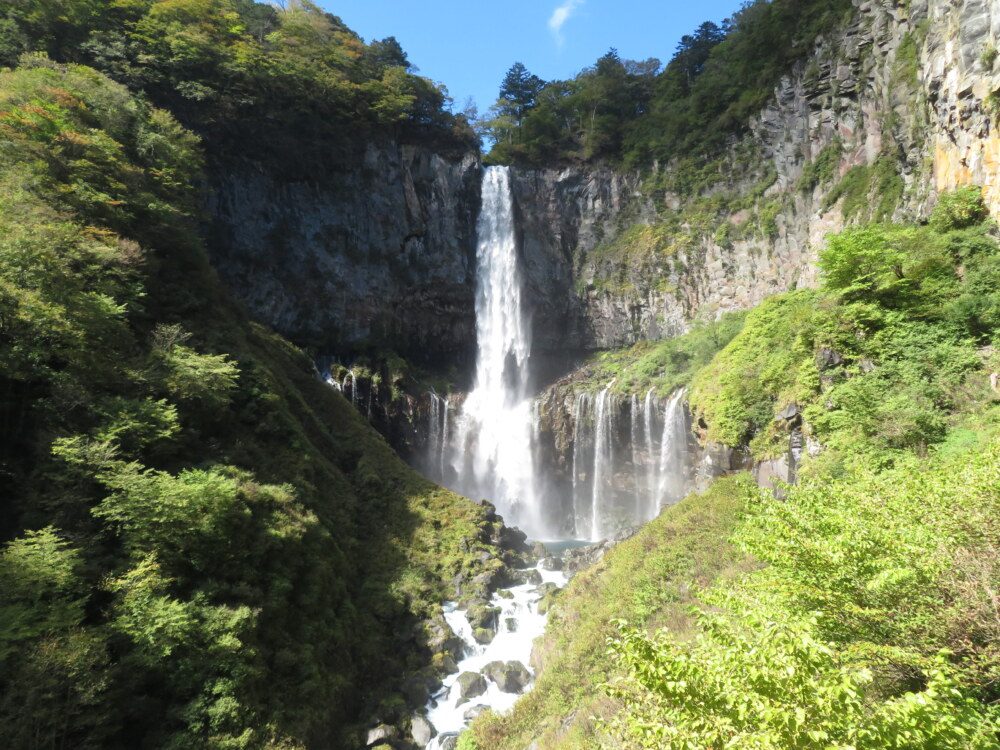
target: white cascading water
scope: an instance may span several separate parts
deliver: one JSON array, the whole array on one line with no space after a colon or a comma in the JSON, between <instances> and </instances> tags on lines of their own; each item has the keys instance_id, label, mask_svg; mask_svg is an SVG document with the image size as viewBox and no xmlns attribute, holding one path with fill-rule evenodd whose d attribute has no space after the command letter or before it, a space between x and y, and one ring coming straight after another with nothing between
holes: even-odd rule
<instances>
[{"instance_id":1,"label":"white cascading water","mask_svg":"<svg viewBox=\"0 0 1000 750\"><path fill-rule=\"evenodd\" d=\"M687 463L686 459L688 426L683 401L686 389L679 389L673 394L668 402L664 415L663 435L661 439L659 469L659 479L654 505L650 509L651 517L658 515L661 505L674 503L680 500L684 493L687 476Z\"/></svg>"},{"instance_id":2,"label":"white cascading water","mask_svg":"<svg viewBox=\"0 0 1000 750\"><path fill-rule=\"evenodd\" d=\"M491 604L500 610L497 615L498 630L495 638L488 645L480 645L473 639L473 630L464 614L453 601L444 606L444 617L453 631L465 644L463 657L457 664L458 671L444 679L442 687L429 703L427 718L438 734L427 746L427 750L439 750L448 736L461 731L468 723L465 714L474 707L488 707L495 711L505 711L512 707L520 694L502 691L492 679L487 678L487 690L483 694L463 701L457 678L464 672L481 672L486 665L493 661L520 662L533 677L530 661L532 642L544 632L546 616L537 611L538 602L542 597L542 587L534 584L523 584L509 589L510 599L494 594ZM566 586L567 578L563 572L537 568L543 583L553 583L560 587ZM530 690L530 683L525 689Z\"/></svg>"},{"instance_id":3,"label":"white cascading water","mask_svg":"<svg viewBox=\"0 0 1000 750\"><path fill-rule=\"evenodd\" d=\"M655 454L653 431L654 412L659 409L659 400L651 387L647 392L643 404L644 440L647 458L647 489L649 496L649 503L646 513L646 518L654 518L657 514L659 503L656 495L657 479L657 464L652 459Z\"/></svg>"},{"instance_id":4,"label":"white cascading water","mask_svg":"<svg viewBox=\"0 0 1000 750\"><path fill-rule=\"evenodd\" d=\"M465 401L455 431L453 466L457 476L456 489L467 496L491 500L509 524L517 525L534 538L545 538L536 495L531 428L531 400L529 393L530 324L522 303L522 280L519 268L515 237L513 207L508 167L490 167L484 173L481 211L478 222L476 313L478 353L474 388Z\"/></svg>"},{"instance_id":5,"label":"white cascading water","mask_svg":"<svg viewBox=\"0 0 1000 750\"><path fill-rule=\"evenodd\" d=\"M574 420L572 470L572 493L574 529L575 537L583 540L589 507L588 498L592 498L592 493L585 493L586 484L581 477L592 477L592 439L593 431L587 428L591 425L592 397L590 393L580 393L577 397L574 407Z\"/></svg>"},{"instance_id":6,"label":"white cascading water","mask_svg":"<svg viewBox=\"0 0 1000 750\"><path fill-rule=\"evenodd\" d=\"M448 400L439 396L432 391L427 394L429 403L429 426L427 444L426 473L433 479L439 482L445 481L445 471L450 437L449 430L449 418L450 406Z\"/></svg>"},{"instance_id":7,"label":"white cascading water","mask_svg":"<svg viewBox=\"0 0 1000 750\"><path fill-rule=\"evenodd\" d=\"M613 490L611 483L613 478L614 454L612 435L612 410L607 409L611 389L615 382L614 378L598 395L595 410L594 464L590 526L589 533L590 540L595 542L605 538L609 529L610 513L613 509Z\"/></svg>"},{"instance_id":8,"label":"white cascading water","mask_svg":"<svg viewBox=\"0 0 1000 750\"><path fill-rule=\"evenodd\" d=\"M623 527L635 526L656 517L663 506L673 504L682 498L688 488L689 473L687 447L689 429L683 389L671 395L661 413L660 401L651 388L642 400L635 394L625 403L612 392L613 380L597 394L578 393L573 410L573 439L571 490L575 534L577 538L598 541L612 535ZM616 456L615 445L622 445L631 459L633 492L627 492L624 477L616 472L623 456ZM618 433L615 418L627 402L631 414L628 435Z\"/></svg>"}]
</instances>

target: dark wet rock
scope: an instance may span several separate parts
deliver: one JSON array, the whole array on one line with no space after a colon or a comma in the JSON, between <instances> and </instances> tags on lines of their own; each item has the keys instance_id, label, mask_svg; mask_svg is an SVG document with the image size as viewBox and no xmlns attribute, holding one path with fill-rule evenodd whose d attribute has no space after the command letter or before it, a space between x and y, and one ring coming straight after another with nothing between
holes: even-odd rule
<instances>
[{"instance_id":1,"label":"dark wet rock","mask_svg":"<svg viewBox=\"0 0 1000 750\"><path fill-rule=\"evenodd\" d=\"M793 403L789 403L778 413L777 418L781 420L791 422L800 416L800 411L797 404Z\"/></svg>"},{"instance_id":2,"label":"dark wet rock","mask_svg":"<svg viewBox=\"0 0 1000 750\"><path fill-rule=\"evenodd\" d=\"M517 627L518 625L516 617L507 617L504 621L507 631L512 633L517 632Z\"/></svg>"},{"instance_id":3,"label":"dark wet rock","mask_svg":"<svg viewBox=\"0 0 1000 750\"><path fill-rule=\"evenodd\" d=\"M554 571L559 571L563 569L563 562L561 558L557 557L547 557L541 560L540 565L542 569Z\"/></svg>"},{"instance_id":4,"label":"dark wet rock","mask_svg":"<svg viewBox=\"0 0 1000 750\"><path fill-rule=\"evenodd\" d=\"M408 678L404 681L401 687L402 692L406 699L407 705L415 708L426 704L431 694L427 681L423 676L416 675Z\"/></svg>"},{"instance_id":5,"label":"dark wet rock","mask_svg":"<svg viewBox=\"0 0 1000 750\"><path fill-rule=\"evenodd\" d=\"M458 678L457 682L460 692L461 698L456 705L461 705L476 697L484 694L487 689L487 685L486 680L482 674L475 672L463 672Z\"/></svg>"},{"instance_id":6,"label":"dark wet rock","mask_svg":"<svg viewBox=\"0 0 1000 750\"><path fill-rule=\"evenodd\" d=\"M818 369L823 370L839 366L843 363L843 357L836 351L828 347L820 347L816 355L815 359Z\"/></svg>"},{"instance_id":7,"label":"dark wet rock","mask_svg":"<svg viewBox=\"0 0 1000 750\"><path fill-rule=\"evenodd\" d=\"M520 694L531 681L531 674L520 661L494 661L486 665L483 670L484 674L497 684L502 692Z\"/></svg>"},{"instance_id":8,"label":"dark wet rock","mask_svg":"<svg viewBox=\"0 0 1000 750\"><path fill-rule=\"evenodd\" d=\"M514 527L501 526L497 531L495 540L501 549L530 554L532 551L532 546L527 544L527 535L519 529Z\"/></svg>"}]
</instances>

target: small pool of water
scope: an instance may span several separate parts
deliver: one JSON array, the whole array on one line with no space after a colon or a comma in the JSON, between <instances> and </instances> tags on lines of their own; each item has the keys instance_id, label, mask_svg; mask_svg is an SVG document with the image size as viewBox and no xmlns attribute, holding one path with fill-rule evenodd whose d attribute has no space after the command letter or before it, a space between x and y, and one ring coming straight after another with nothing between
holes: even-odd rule
<instances>
[{"instance_id":1,"label":"small pool of water","mask_svg":"<svg viewBox=\"0 0 1000 750\"><path fill-rule=\"evenodd\" d=\"M594 544L594 542L590 540L564 539L557 539L555 540L530 540L531 542L538 541L545 546L550 555L555 556L559 556L566 551Z\"/></svg>"}]
</instances>

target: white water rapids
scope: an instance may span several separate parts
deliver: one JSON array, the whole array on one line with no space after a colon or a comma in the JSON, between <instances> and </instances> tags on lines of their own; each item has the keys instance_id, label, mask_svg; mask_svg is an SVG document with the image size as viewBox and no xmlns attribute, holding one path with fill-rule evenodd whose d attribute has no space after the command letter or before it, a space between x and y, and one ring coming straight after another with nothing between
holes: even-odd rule
<instances>
[{"instance_id":1,"label":"white water rapids","mask_svg":"<svg viewBox=\"0 0 1000 750\"><path fill-rule=\"evenodd\" d=\"M442 687L432 699L427 718L439 734L427 746L428 750L439 750L448 737L460 732L469 722L464 716L470 709L488 707L495 711L509 710L519 697L519 693L505 692L491 678L486 678L487 689L483 694L463 700L458 679L461 674L468 672L479 672L493 661L520 662L534 676L529 663L532 642L543 633L547 615L537 613L537 603L542 597L542 587L546 583L553 583L560 587L566 585L566 577L562 572L539 569L543 584L524 584L507 589L513 598L505 598L495 593L490 604L501 609L497 617L497 634L491 643L481 646L472 637L473 630L464 613L456 609L456 603L451 602L444 605L444 616L450 627L465 642L465 656L458 664L458 672L446 678ZM531 689L530 683L524 692Z\"/></svg>"}]
</instances>

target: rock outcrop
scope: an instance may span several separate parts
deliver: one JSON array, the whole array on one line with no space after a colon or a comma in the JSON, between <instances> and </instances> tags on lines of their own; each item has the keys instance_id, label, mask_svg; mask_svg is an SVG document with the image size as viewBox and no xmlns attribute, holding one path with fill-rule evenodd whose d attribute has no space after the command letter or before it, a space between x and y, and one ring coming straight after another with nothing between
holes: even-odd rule
<instances>
[{"instance_id":1,"label":"rock outcrop","mask_svg":"<svg viewBox=\"0 0 1000 750\"><path fill-rule=\"evenodd\" d=\"M857 219L922 218L930 212L938 192L970 183L980 184L993 214L1000 218L1000 137L996 133L1000 91L1000 6L989 0L913 0L905 4L858 0L853 22L817 42L816 51L781 80L770 102L701 178L701 189L677 193L679 164L665 165L644 178L603 169L517 170L512 180L528 288L534 311L533 354L546 361L584 350L613 348L683 332L692 319L751 307L769 295L815 283L815 256L826 235Z\"/></svg>"},{"instance_id":2,"label":"rock outcrop","mask_svg":"<svg viewBox=\"0 0 1000 750\"><path fill-rule=\"evenodd\" d=\"M474 152L459 158L442 156L420 146L373 143L326 174L297 181L253 162L215 167L210 175L213 263L228 286L254 316L298 343L341 356L385 346L419 363L469 363L474 347L475 224L479 208L480 160Z\"/></svg>"}]
</instances>

